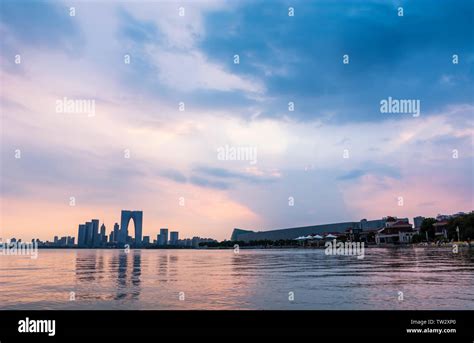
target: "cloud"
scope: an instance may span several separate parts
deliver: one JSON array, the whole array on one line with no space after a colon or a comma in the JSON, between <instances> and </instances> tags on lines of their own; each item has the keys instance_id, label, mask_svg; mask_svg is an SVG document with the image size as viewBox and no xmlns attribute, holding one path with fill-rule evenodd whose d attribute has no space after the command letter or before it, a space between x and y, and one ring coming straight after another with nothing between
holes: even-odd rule
<instances>
[{"instance_id":1,"label":"cloud","mask_svg":"<svg viewBox=\"0 0 474 343\"><path fill-rule=\"evenodd\" d=\"M168 169L169 170L165 170L159 173L159 175L167 178L176 182L181 183L185 183L188 181L187 177L180 172L176 170Z\"/></svg>"},{"instance_id":2,"label":"cloud","mask_svg":"<svg viewBox=\"0 0 474 343\"><path fill-rule=\"evenodd\" d=\"M344 173L338 177L338 180L346 180L351 181L359 179L366 175L372 175L378 177L386 177L400 179L401 177L400 173L397 166L381 165L377 165L371 162L367 162L362 165L362 169L354 169L350 171Z\"/></svg>"},{"instance_id":3,"label":"cloud","mask_svg":"<svg viewBox=\"0 0 474 343\"><path fill-rule=\"evenodd\" d=\"M217 189L223 190L227 189L232 186L232 183L226 181L212 180L212 179L200 176L191 176L190 178L190 182L195 185L202 187L216 188Z\"/></svg>"},{"instance_id":4,"label":"cloud","mask_svg":"<svg viewBox=\"0 0 474 343\"><path fill-rule=\"evenodd\" d=\"M392 14L393 6L384 3L350 4L347 10L321 2L296 4L296 18L287 18L287 4L245 3L232 6L218 2L185 3L186 17L178 17L178 3L154 3L79 3L76 18L62 17L62 6L52 7L50 23L41 18L34 22L43 35L57 23L72 27L30 44L22 28L9 41L16 51L27 52L23 64L2 67L0 76L5 85L0 98L2 113L2 201L2 215L9 234L26 230L44 238L52 232L50 215L60 210L62 230L74 234L78 223L96 215L113 224L122 208L145 210L147 235L164 226L175 227L185 234L215 235L219 239L228 238L233 227L269 228L378 217L389 213L435 215L437 211L459 210L472 205L473 112L470 34L464 31L465 14L451 31L448 23L433 25L445 17L436 4L427 14L427 25L413 37L414 24L427 3L409 7L403 27ZM422 98L421 117L382 115L374 105L388 95ZM96 117L62 115L54 112L55 101L65 96L96 99ZM220 161L215 149L226 145L255 147L259 157L256 166L244 161ZM22 13L19 19L2 20L1 30L12 30L26 20ZM439 83L441 75L453 75L455 83L447 88ZM352 64L343 67L339 56L349 48ZM449 60L453 50L459 51L462 63L455 67ZM394 201L401 193L406 199L406 208L394 207ZM435 40L417 42L430 37L439 26L446 30ZM79 206L72 210L67 204L70 195L77 195ZM71 57L66 34L71 33L71 44L81 52ZM36 223L23 217L30 211L39 217ZM233 53L240 53L241 65L232 64ZM132 64L123 64L124 53L132 54ZM22 160L14 160L14 149L22 149ZM296 112L288 112L289 100L295 100ZM468 15L471 9L463 3L454 12L465 10ZM178 111L178 101L185 101L186 111ZM459 159L452 159L452 149L459 149ZM288 197L295 198L295 206L288 206ZM130 159L123 158L125 149L130 150ZM179 199L184 197L186 206L179 206ZM349 158L343 158L344 148L349 152Z\"/></svg>"},{"instance_id":5,"label":"cloud","mask_svg":"<svg viewBox=\"0 0 474 343\"><path fill-rule=\"evenodd\" d=\"M208 61L201 52L195 50L182 53L178 52L164 51L159 47L150 47L146 49L148 55L152 60L156 67L160 82L166 86L179 91L188 92L198 90L212 90L225 92L236 91L243 91L253 93L263 93L264 87L257 81L249 78L237 76L225 70L222 66Z\"/></svg>"},{"instance_id":6,"label":"cloud","mask_svg":"<svg viewBox=\"0 0 474 343\"><path fill-rule=\"evenodd\" d=\"M321 118L325 122L336 123L384 120L378 114L378 104L381 99L390 96L421 99L425 113L433 113L443 108L447 102L472 104L473 80L474 35L471 28L474 6L471 1L465 0L454 6L441 2L419 1L415 4L405 5L405 17L397 17L397 4L382 1L356 2L310 1L294 3L295 17L287 17L288 5L278 2L271 5L265 2L252 2L240 9L236 15L226 12L214 12L206 16L206 35L199 43L200 48L216 62L232 65L228 57L238 52L243 57L237 73L251 74L265 82L268 102L263 105L262 117L282 117L282 112L296 119L310 122ZM443 74L458 82L449 89L439 83ZM289 100L295 101L297 110L291 114L285 111ZM455 65L451 62L453 53L462 56L463 62ZM349 54L350 62L347 66L341 62L344 54Z\"/></svg>"}]
</instances>

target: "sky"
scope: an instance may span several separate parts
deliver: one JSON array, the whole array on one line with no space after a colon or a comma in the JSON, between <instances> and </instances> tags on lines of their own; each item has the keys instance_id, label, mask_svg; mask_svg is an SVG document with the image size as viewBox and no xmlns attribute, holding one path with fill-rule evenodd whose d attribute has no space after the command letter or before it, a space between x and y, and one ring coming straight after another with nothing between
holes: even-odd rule
<instances>
[{"instance_id":1,"label":"sky","mask_svg":"<svg viewBox=\"0 0 474 343\"><path fill-rule=\"evenodd\" d=\"M53 236L77 235L77 225L96 217L107 226L107 234L120 219L120 210L143 210L143 234L155 238L161 227L179 231L181 238L196 236L229 239L234 227L259 230L379 218L389 215L409 218L473 210L474 33L474 3L470 1L148 1L5 1L1 2L0 21L1 196L0 237L51 240ZM419 102L421 114L381 112L381 101L388 98ZM93 100L94 112L75 107L71 113L58 110L58 101ZM250 149L256 152L255 159L220 158L218 151L224 149Z\"/></svg>"}]
</instances>

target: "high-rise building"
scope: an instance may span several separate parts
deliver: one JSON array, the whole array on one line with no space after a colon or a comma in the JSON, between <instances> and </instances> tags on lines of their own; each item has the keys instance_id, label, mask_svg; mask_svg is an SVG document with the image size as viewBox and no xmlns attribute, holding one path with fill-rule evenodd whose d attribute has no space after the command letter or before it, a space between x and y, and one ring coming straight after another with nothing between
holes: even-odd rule
<instances>
[{"instance_id":1,"label":"high-rise building","mask_svg":"<svg viewBox=\"0 0 474 343\"><path fill-rule=\"evenodd\" d=\"M158 245L162 245L161 246L169 244L168 243L168 229L166 228L162 228L161 227L158 241Z\"/></svg>"},{"instance_id":2,"label":"high-rise building","mask_svg":"<svg viewBox=\"0 0 474 343\"><path fill-rule=\"evenodd\" d=\"M106 238L107 238L106 233L106 228L104 223L100 226L99 241L99 245L103 245L108 242L107 241Z\"/></svg>"},{"instance_id":3,"label":"high-rise building","mask_svg":"<svg viewBox=\"0 0 474 343\"><path fill-rule=\"evenodd\" d=\"M114 225L113 234L113 238L112 242L118 242L119 236L119 227L118 223L115 223Z\"/></svg>"},{"instance_id":4,"label":"high-rise building","mask_svg":"<svg viewBox=\"0 0 474 343\"><path fill-rule=\"evenodd\" d=\"M92 243L93 241L92 246L96 247L100 245L99 229L99 220L97 219L92 219Z\"/></svg>"},{"instance_id":5,"label":"high-rise building","mask_svg":"<svg viewBox=\"0 0 474 343\"><path fill-rule=\"evenodd\" d=\"M122 244L126 242L128 237L128 226L131 219L134 223L135 233L135 245L141 245L142 239L143 211L138 211L122 210L121 215L121 220L119 238L118 242Z\"/></svg>"},{"instance_id":6,"label":"high-rise building","mask_svg":"<svg viewBox=\"0 0 474 343\"><path fill-rule=\"evenodd\" d=\"M179 236L179 232L177 231L171 231L170 234L170 245L172 245L176 246L178 244Z\"/></svg>"},{"instance_id":7,"label":"high-rise building","mask_svg":"<svg viewBox=\"0 0 474 343\"><path fill-rule=\"evenodd\" d=\"M78 236L77 245L80 247L85 246L86 242L86 237L85 224L79 224L78 231Z\"/></svg>"},{"instance_id":8,"label":"high-rise building","mask_svg":"<svg viewBox=\"0 0 474 343\"><path fill-rule=\"evenodd\" d=\"M143 245L148 245L150 242L150 237L148 236L144 236L143 239Z\"/></svg>"},{"instance_id":9,"label":"high-rise building","mask_svg":"<svg viewBox=\"0 0 474 343\"><path fill-rule=\"evenodd\" d=\"M85 225L85 246L90 247L92 246L92 223L90 222L86 222Z\"/></svg>"},{"instance_id":10,"label":"high-rise building","mask_svg":"<svg viewBox=\"0 0 474 343\"><path fill-rule=\"evenodd\" d=\"M114 241L114 232L113 229L110 233L109 238L109 243L113 243Z\"/></svg>"}]
</instances>

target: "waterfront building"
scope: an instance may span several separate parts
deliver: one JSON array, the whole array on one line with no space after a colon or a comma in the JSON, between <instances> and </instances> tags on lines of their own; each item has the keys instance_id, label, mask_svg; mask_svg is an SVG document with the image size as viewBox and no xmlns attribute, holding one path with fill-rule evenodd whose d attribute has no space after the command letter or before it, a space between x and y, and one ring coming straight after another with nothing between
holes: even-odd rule
<instances>
[{"instance_id":1,"label":"waterfront building","mask_svg":"<svg viewBox=\"0 0 474 343\"><path fill-rule=\"evenodd\" d=\"M375 238L376 244L409 243L412 241L412 237L417 233L413 229L411 224L409 224L408 220L401 220L394 217L388 217L384 227L377 231Z\"/></svg>"},{"instance_id":2,"label":"waterfront building","mask_svg":"<svg viewBox=\"0 0 474 343\"><path fill-rule=\"evenodd\" d=\"M104 239L106 236L106 228L104 223L103 223L100 228L100 240L101 244L104 243Z\"/></svg>"},{"instance_id":3,"label":"waterfront building","mask_svg":"<svg viewBox=\"0 0 474 343\"><path fill-rule=\"evenodd\" d=\"M86 222L85 225L85 246L90 247L92 246L92 223L90 222Z\"/></svg>"},{"instance_id":4,"label":"waterfront building","mask_svg":"<svg viewBox=\"0 0 474 343\"><path fill-rule=\"evenodd\" d=\"M177 245L178 245L179 236L179 232L177 231L171 231L170 234L170 245L176 246Z\"/></svg>"},{"instance_id":5,"label":"waterfront building","mask_svg":"<svg viewBox=\"0 0 474 343\"><path fill-rule=\"evenodd\" d=\"M118 243L122 243L129 242L128 237L128 226L131 220L133 220L135 233L135 237L134 241L137 246L141 245L142 239L142 233L143 215L143 211L139 211L121 210L121 220L119 236Z\"/></svg>"},{"instance_id":6,"label":"waterfront building","mask_svg":"<svg viewBox=\"0 0 474 343\"><path fill-rule=\"evenodd\" d=\"M158 239L158 245L163 246L168 244L168 229L166 228L162 228L161 227L160 232Z\"/></svg>"},{"instance_id":7,"label":"waterfront building","mask_svg":"<svg viewBox=\"0 0 474 343\"><path fill-rule=\"evenodd\" d=\"M119 227L118 223L116 223L114 224L113 233L113 238L111 242L118 242L119 234Z\"/></svg>"},{"instance_id":8,"label":"waterfront building","mask_svg":"<svg viewBox=\"0 0 474 343\"><path fill-rule=\"evenodd\" d=\"M86 237L85 224L79 224L78 229L78 235L77 244L80 248L81 247L85 246L86 242Z\"/></svg>"},{"instance_id":9,"label":"waterfront building","mask_svg":"<svg viewBox=\"0 0 474 343\"><path fill-rule=\"evenodd\" d=\"M245 242L261 240L292 240L298 237L318 234L322 234L331 232L336 233L344 233L349 229L357 231L360 229L361 231L377 229L383 227L388 217L383 219L371 220L363 219L358 222L346 222L308 226L270 230L266 231L257 231L245 230L238 228L234 229L231 237L231 241L243 241Z\"/></svg>"},{"instance_id":10,"label":"waterfront building","mask_svg":"<svg viewBox=\"0 0 474 343\"><path fill-rule=\"evenodd\" d=\"M144 236L143 239L143 245L149 245L150 243L150 236Z\"/></svg>"},{"instance_id":11,"label":"waterfront building","mask_svg":"<svg viewBox=\"0 0 474 343\"><path fill-rule=\"evenodd\" d=\"M92 222L92 246L94 247L98 247L100 244L99 229L99 220L97 219L92 219L91 224Z\"/></svg>"},{"instance_id":12,"label":"waterfront building","mask_svg":"<svg viewBox=\"0 0 474 343\"><path fill-rule=\"evenodd\" d=\"M66 237L66 241L65 245L68 246L72 246L70 247L74 246L75 238L70 236L68 236Z\"/></svg>"}]
</instances>

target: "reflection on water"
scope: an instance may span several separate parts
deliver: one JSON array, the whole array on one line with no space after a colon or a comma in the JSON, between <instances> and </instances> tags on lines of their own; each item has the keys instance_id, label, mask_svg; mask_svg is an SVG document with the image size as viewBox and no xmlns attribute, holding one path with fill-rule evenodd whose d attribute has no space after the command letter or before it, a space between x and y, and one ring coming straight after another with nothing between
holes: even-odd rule
<instances>
[{"instance_id":1,"label":"reflection on water","mask_svg":"<svg viewBox=\"0 0 474 343\"><path fill-rule=\"evenodd\" d=\"M322 250L242 250L236 255L233 250L133 250L128 253L116 250L40 250L37 260L19 256L0 256L0 308L13 309L474 309L474 256L472 251L464 250L455 255L447 248L409 248L369 248L363 260L352 256L326 256ZM75 292L75 301L70 301L69 292ZM403 300L399 299L399 292L403 292ZM294 300L290 300L289 293L294 294Z\"/></svg>"}]
</instances>

